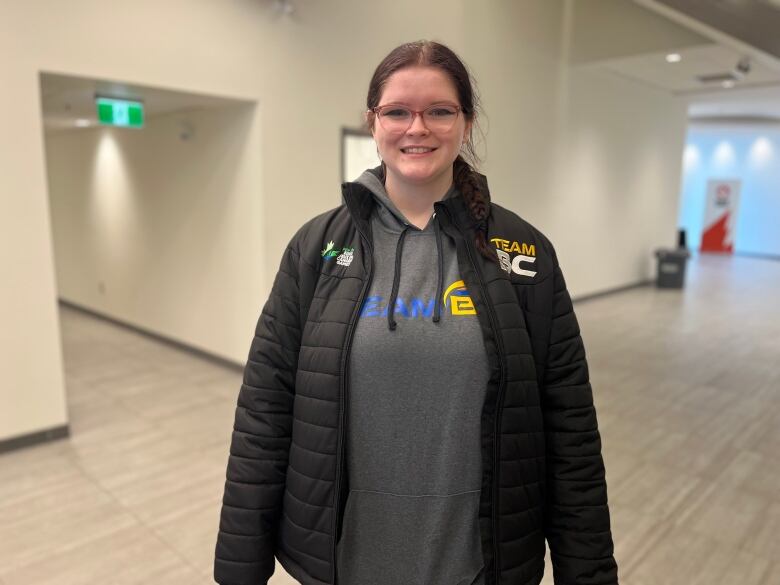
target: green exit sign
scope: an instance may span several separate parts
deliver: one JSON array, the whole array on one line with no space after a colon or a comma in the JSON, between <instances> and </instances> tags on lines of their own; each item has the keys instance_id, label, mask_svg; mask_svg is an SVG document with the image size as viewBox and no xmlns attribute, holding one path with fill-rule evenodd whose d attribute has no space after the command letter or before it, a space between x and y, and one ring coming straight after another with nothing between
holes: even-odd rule
<instances>
[{"instance_id":1,"label":"green exit sign","mask_svg":"<svg viewBox=\"0 0 780 585\"><path fill-rule=\"evenodd\" d=\"M143 103L138 101L125 100L112 98L96 97L96 103L98 118L100 124L124 127L140 128L143 127L144 116Z\"/></svg>"}]
</instances>

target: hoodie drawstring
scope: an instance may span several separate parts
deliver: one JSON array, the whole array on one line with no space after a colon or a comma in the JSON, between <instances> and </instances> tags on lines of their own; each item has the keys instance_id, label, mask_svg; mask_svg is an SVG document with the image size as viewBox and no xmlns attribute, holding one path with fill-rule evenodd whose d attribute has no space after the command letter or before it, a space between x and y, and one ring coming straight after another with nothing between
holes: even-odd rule
<instances>
[{"instance_id":1,"label":"hoodie drawstring","mask_svg":"<svg viewBox=\"0 0 780 585\"><path fill-rule=\"evenodd\" d=\"M434 309L433 322L438 323L441 317L441 307L443 292L444 271L443 264L443 250L441 236L441 231L438 220L435 213L434 214L432 220L434 224L434 229L437 249L438 263L438 280L435 299L434 300Z\"/></svg>"},{"instance_id":2,"label":"hoodie drawstring","mask_svg":"<svg viewBox=\"0 0 780 585\"><path fill-rule=\"evenodd\" d=\"M389 331L395 331L397 324L394 317L400 283L400 279L402 258L403 246L406 235L411 228L408 224L401 233L397 242L394 275L387 313ZM433 213L432 220L434 228L437 251L438 267L438 273L436 293L434 300L433 322L438 323L441 318L441 306L443 293L444 279L444 270L443 249L441 229L435 213Z\"/></svg>"},{"instance_id":3,"label":"hoodie drawstring","mask_svg":"<svg viewBox=\"0 0 780 585\"><path fill-rule=\"evenodd\" d=\"M403 245L406 235L411 228L407 225L401 233L399 237L396 250L395 267L394 276L387 314L388 318L388 326L391 331L396 330L396 322L394 318L395 306L396 305L400 279L401 264Z\"/></svg>"}]
</instances>

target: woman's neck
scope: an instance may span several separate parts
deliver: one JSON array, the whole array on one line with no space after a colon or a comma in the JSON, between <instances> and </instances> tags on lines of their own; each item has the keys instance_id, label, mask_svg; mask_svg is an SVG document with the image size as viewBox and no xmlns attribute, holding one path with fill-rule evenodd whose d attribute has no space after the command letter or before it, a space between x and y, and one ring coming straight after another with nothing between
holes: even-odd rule
<instances>
[{"instance_id":1,"label":"woman's neck","mask_svg":"<svg viewBox=\"0 0 780 585\"><path fill-rule=\"evenodd\" d=\"M388 173L385 182L385 188L390 199L407 219L415 226L423 230L433 214L433 207L435 202L442 200L451 187L453 182L452 173L445 173L432 182L422 184L405 182L397 179L392 173Z\"/></svg>"}]
</instances>

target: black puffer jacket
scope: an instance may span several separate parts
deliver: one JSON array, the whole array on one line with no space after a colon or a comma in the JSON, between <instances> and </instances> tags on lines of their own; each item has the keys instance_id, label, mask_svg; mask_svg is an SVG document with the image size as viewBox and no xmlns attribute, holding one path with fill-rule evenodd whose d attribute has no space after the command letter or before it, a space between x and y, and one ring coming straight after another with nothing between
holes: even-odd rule
<instances>
[{"instance_id":1,"label":"black puffer jacket","mask_svg":"<svg viewBox=\"0 0 780 585\"><path fill-rule=\"evenodd\" d=\"M600 441L582 340L552 245L540 232L508 210L492 203L487 236L496 247L500 263L490 262L476 251L471 220L460 195L434 205L443 230L455 240L461 275L475 305L490 360L491 374L481 418L483 476L480 509L480 527L487 585L539 584L544 571L545 537L550 547L556 585L612 585L617 583ZM336 584L335 553L348 488L345 464L345 403L349 386L347 362L358 313L373 273L369 217L375 201L369 191L357 182L343 185L345 204L308 222L296 233L285 252L272 291L259 319L239 394L216 551L215 580L222 585L264 585L274 570L274 556L303 585ZM348 262L322 261L324 249L354 249Z\"/></svg>"}]
</instances>

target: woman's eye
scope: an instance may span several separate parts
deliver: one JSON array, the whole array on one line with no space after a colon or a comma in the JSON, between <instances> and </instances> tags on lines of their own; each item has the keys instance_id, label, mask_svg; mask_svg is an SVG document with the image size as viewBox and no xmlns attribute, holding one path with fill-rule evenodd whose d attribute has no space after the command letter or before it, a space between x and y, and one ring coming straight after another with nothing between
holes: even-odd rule
<instances>
[{"instance_id":1,"label":"woman's eye","mask_svg":"<svg viewBox=\"0 0 780 585\"><path fill-rule=\"evenodd\" d=\"M446 108L441 107L430 110L430 115L435 117L444 118L449 117L455 115L456 111L451 108Z\"/></svg>"},{"instance_id":2,"label":"woman's eye","mask_svg":"<svg viewBox=\"0 0 780 585\"><path fill-rule=\"evenodd\" d=\"M383 114L385 117L394 118L403 118L409 116L409 111L404 109L397 108L397 109L386 110Z\"/></svg>"}]
</instances>

